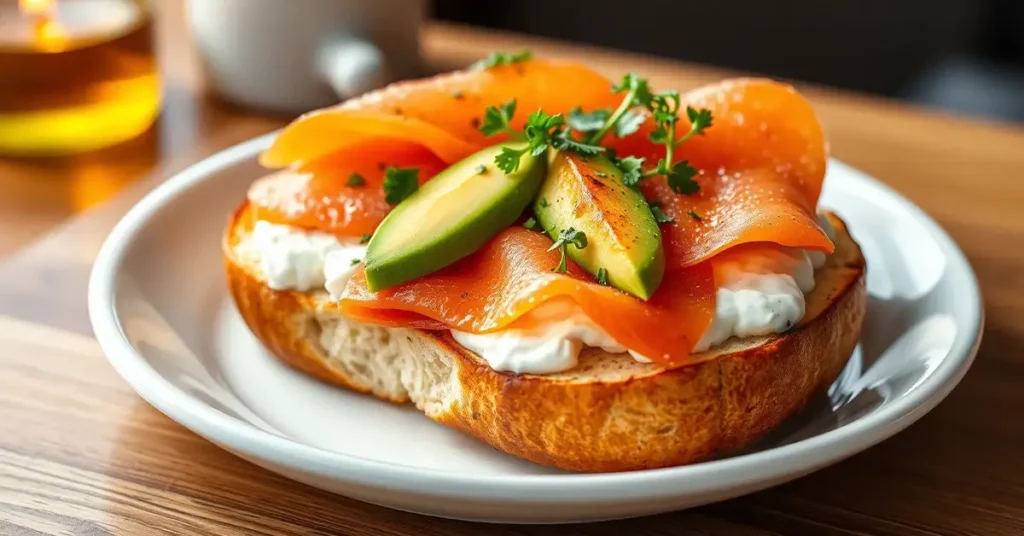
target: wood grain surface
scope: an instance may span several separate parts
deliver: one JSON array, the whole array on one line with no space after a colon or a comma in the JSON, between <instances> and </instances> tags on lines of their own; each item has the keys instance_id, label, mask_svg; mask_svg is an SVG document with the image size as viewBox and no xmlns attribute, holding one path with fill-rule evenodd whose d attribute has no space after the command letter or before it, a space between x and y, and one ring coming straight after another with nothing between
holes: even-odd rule
<instances>
[{"instance_id":1,"label":"wood grain surface","mask_svg":"<svg viewBox=\"0 0 1024 536\"><path fill-rule=\"evenodd\" d=\"M226 453L159 414L133 393L107 365L92 337L85 310L85 285L92 260L107 231L135 200L171 173L216 150L279 126L287 119L237 109L206 96L177 2L164 2L159 21L167 98L161 122L148 137L111 152L62 161L0 161L0 255L11 254L0 267L0 534L259 534L456 535L484 533L502 535L739 534L1024 535L1024 426L1024 276L1024 130L1016 126L984 123L828 89L799 85L813 100L827 129L833 155L884 180L935 216L963 248L975 268L985 296L987 329L977 362L959 387L937 409L904 432L857 456L798 481L742 498L689 511L620 522L555 527L483 526L401 513L352 501L285 480ZM677 62L431 23L424 31L424 52L436 71L462 66L494 49L532 47L537 53L581 60L612 76L631 69L650 77L658 87L689 88L726 74Z\"/></svg>"}]
</instances>

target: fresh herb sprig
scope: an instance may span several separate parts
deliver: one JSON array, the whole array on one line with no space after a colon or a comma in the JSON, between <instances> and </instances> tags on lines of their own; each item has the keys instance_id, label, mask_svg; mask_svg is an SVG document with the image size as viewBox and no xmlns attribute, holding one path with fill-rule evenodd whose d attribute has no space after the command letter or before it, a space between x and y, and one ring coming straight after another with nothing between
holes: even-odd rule
<instances>
[{"instance_id":1,"label":"fresh herb sprig","mask_svg":"<svg viewBox=\"0 0 1024 536\"><path fill-rule=\"evenodd\" d=\"M680 96L675 90L654 95L649 105L657 126L649 135L650 141L665 145L665 157L659 160L655 167L646 171L642 171L644 159L632 156L628 156L619 160L618 164L624 175L623 182L633 187L644 179L661 174L666 177L669 187L678 194L691 195L700 191L700 185L693 179L699 172L685 160L673 163L675 149L695 135L702 135L706 129L712 125L713 117L710 110L686 107L687 116L690 122L690 128L687 133L677 138L677 124L679 120Z\"/></svg>"},{"instance_id":2,"label":"fresh herb sprig","mask_svg":"<svg viewBox=\"0 0 1024 536\"><path fill-rule=\"evenodd\" d=\"M469 70L474 71L485 70L496 66L511 65L527 61L533 57L532 51L525 49L515 53L499 52L494 52L489 56L476 62L469 67Z\"/></svg>"},{"instance_id":3,"label":"fresh herb sprig","mask_svg":"<svg viewBox=\"0 0 1024 536\"><path fill-rule=\"evenodd\" d=\"M552 270L564 274L567 270L567 249L571 245L578 249L583 249L587 247L588 241L586 234L572 227L568 227L560 231L556 240L547 251L559 250L561 255L559 266Z\"/></svg>"},{"instance_id":4,"label":"fresh herb sprig","mask_svg":"<svg viewBox=\"0 0 1024 536\"><path fill-rule=\"evenodd\" d=\"M518 149L506 147L495 157L495 165L507 174L513 173L518 170L521 158L527 154L536 157L541 155L550 147L559 150L569 150L586 155L595 155L606 150L606 148L577 140L573 138L562 114L549 115L542 110L538 110L530 115L522 132L512 127L511 122L516 110L516 100L513 99L499 106L488 106L479 130L486 135L491 136L501 133L508 134L512 139L527 142L525 147Z\"/></svg>"},{"instance_id":5,"label":"fresh herb sprig","mask_svg":"<svg viewBox=\"0 0 1024 536\"><path fill-rule=\"evenodd\" d=\"M680 95L677 91L651 92L648 81L630 72L611 89L617 93L625 92L625 96L618 107L613 111L601 109L585 113L579 107L570 113L569 125L578 131L586 134L583 138L587 144L598 145L611 131L620 138L635 133L646 119L645 114L636 109L641 108L649 112L655 123L655 129L648 135L651 142L665 145L665 156L651 169L644 171L644 158L628 156L615 160L623 175L623 183L633 188L646 178L664 174L671 189L677 193L689 195L699 192L700 186L694 179L698 171L685 161L673 163L675 148L694 136L703 134L706 129L712 125L713 117L710 110L686 106L686 113L690 123L690 130L677 139L677 127L681 105Z\"/></svg>"},{"instance_id":6,"label":"fresh herb sprig","mask_svg":"<svg viewBox=\"0 0 1024 536\"><path fill-rule=\"evenodd\" d=\"M626 95L615 111L609 114L603 125L592 133L587 139L590 143L599 144L612 128L618 137L624 137L637 131L644 120L643 115L632 109L637 107L649 108L655 95L651 93L647 80L640 78L634 73L627 73L620 82L612 87L612 92L619 93L626 91Z\"/></svg>"}]
</instances>

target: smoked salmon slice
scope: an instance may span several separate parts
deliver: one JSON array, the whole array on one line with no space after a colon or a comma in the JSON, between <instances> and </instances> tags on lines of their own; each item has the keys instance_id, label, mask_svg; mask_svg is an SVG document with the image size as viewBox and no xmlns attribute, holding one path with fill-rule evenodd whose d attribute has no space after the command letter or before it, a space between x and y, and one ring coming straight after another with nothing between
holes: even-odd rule
<instances>
[{"instance_id":1,"label":"smoked salmon slice","mask_svg":"<svg viewBox=\"0 0 1024 536\"><path fill-rule=\"evenodd\" d=\"M682 195L672 191L663 177L654 177L641 183L641 188L648 200L658 204L675 222L661 226L668 269L677 269L701 262L730 247L751 242L773 242L781 245L831 252L834 246L818 224L815 210L826 170L827 152L823 131L810 103L790 86L765 79L734 79L696 89L682 95L682 104L711 110L714 123L703 135L692 138L678 148L679 160L686 160L700 172L695 179L702 189L695 195ZM611 143L620 153L642 156L651 164L664 156L664 148L646 140L653 126L647 121L637 134ZM683 133L689 128L685 121L679 128Z\"/></svg>"},{"instance_id":2,"label":"smoked salmon slice","mask_svg":"<svg viewBox=\"0 0 1024 536\"><path fill-rule=\"evenodd\" d=\"M530 113L542 108L549 113L567 113L578 105L586 109L616 106L621 98L610 92L611 82L582 65L555 61L531 60L525 62L475 71L458 71L425 79L397 83L339 105L305 114L286 127L260 157L260 164L272 168L284 167L311 160L324 154L358 142L367 137L386 137L416 142L428 148L446 162L453 163L480 149L503 140L503 136L487 137L479 131L483 113L488 106L498 106L512 99L517 99L517 111L511 125L521 129Z\"/></svg>"},{"instance_id":3,"label":"smoked salmon slice","mask_svg":"<svg viewBox=\"0 0 1024 536\"><path fill-rule=\"evenodd\" d=\"M559 253L547 250L552 241L546 236L520 227L510 227L499 234L482 249L442 270L416 280L375 293L368 291L362 270L350 280L339 303L342 313L355 320L397 327L413 327L423 329L451 329L481 333L507 328L523 327L530 322L529 313L542 304L552 300L568 300L576 304L595 323L621 344L653 360L674 363L685 362L712 319L714 311L714 279L710 263L703 263L680 271L665 280L653 298L644 302L614 288L598 284L592 276L570 261L567 273L555 273L551 269L559 263Z\"/></svg>"},{"instance_id":4,"label":"smoked salmon slice","mask_svg":"<svg viewBox=\"0 0 1024 536\"><path fill-rule=\"evenodd\" d=\"M255 182L248 192L248 199L258 219L351 237L372 234L391 208L386 202L382 185L387 167L418 168L421 184L448 166L428 149L418 144L396 139L367 138L356 142L349 146L326 154L296 168L279 171Z\"/></svg>"}]
</instances>

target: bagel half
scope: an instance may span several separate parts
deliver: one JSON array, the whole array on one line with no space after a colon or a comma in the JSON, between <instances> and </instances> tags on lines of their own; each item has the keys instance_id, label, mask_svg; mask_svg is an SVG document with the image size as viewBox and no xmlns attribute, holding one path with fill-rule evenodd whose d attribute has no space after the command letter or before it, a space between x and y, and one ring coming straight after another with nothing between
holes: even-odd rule
<instances>
[{"instance_id":1,"label":"bagel half","mask_svg":"<svg viewBox=\"0 0 1024 536\"><path fill-rule=\"evenodd\" d=\"M593 347L583 351L576 369L552 375L520 375L492 370L486 362L454 341L447 332L387 328L352 322L343 317L325 292L276 291L267 287L258 259L250 258L239 246L250 233L255 219L245 203L232 215L222 243L228 285L241 315L253 333L280 361L321 380L397 403L413 403L431 419L470 434L506 453L544 465L585 472L623 471L683 465L734 452L758 440L827 389L843 369L859 337L865 308L865 261L841 219L828 215L836 231L836 251L816 273L816 286L807 298L804 320L785 334L729 340L708 352L700 363L675 367L638 363L626 354L609 354Z\"/></svg>"}]
</instances>

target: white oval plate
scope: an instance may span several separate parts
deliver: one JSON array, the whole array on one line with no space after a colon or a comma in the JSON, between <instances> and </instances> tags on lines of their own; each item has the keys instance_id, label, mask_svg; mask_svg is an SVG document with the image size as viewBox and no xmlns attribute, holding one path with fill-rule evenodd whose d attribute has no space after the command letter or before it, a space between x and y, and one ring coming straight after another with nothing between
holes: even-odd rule
<instances>
[{"instance_id":1,"label":"white oval plate","mask_svg":"<svg viewBox=\"0 0 1024 536\"><path fill-rule=\"evenodd\" d=\"M220 251L221 233L231 210L240 203L250 182L262 173L254 158L271 141L273 133L231 148L197 164L158 187L131 210L110 234L92 270L89 292L90 316L98 339L113 366L140 395L163 413L209 440L261 466L295 480L367 502L430 515L495 522L571 522L630 517L685 508L738 496L794 479L855 454L902 430L934 407L952 390L972 363L984 322L976 279L963 255L941 228L914 205L880 183L840 163L831 162L822 203L845 218L867 257L869 302L862 340L845 371L828 393L755 447L733 457L684 467L610 474L570 474L520 461L429 420L417 412L327 386L287 368L267 354L242 323L226 293Z\"/></svg>"}]
</instances>

